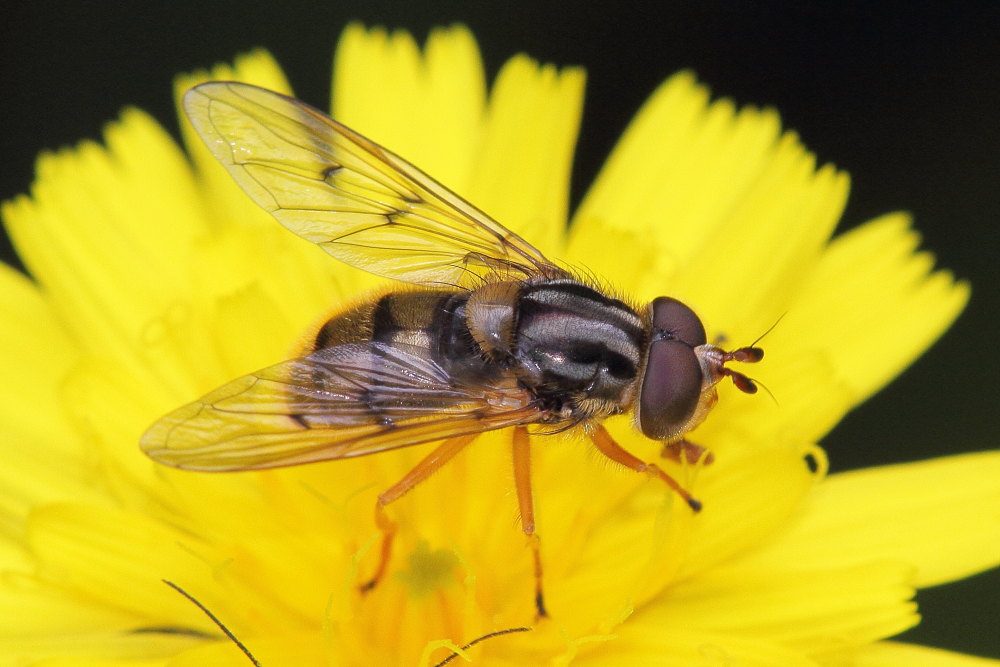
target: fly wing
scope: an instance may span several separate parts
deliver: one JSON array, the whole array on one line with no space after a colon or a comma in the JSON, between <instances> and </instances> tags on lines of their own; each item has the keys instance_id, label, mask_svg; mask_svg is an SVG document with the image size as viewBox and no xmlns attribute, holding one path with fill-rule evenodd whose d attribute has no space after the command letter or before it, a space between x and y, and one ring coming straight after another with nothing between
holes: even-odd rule
<instances>
[{"instance_id":1,"label":"fly wing","mask_svg":"<svg viewBox=\"0 0 1000 667\"><path fill-rule=\"evenodd\" d=\"M534 247L410 163L298 100L252 85L234 82L209 82L189 90L184 98L185 111L205 144L253 200L292 232L319 245L333 257L370 272L399 280L426 285L468 283L470 276L499 271L513 274L563 276L565 272L551 263Z\"/></svg>"},{"instance_id":2,"label":"fly wing","mask_svg":"<svg viewBox=\"0 0 1000 667\"><path fill-rule=\"evenodd\" d=\"M493 384L457 383L420 348L371 342L347 344L320 350L302 358L287 361L225 384L205 396L162 417L143 436L140 445L147 454L159 462L186 469L218 471L261 469L360 456L435 440L481 432L538 421L542 415L527 392L512 383L507 388Z\"/></svg>"}]
</instances>

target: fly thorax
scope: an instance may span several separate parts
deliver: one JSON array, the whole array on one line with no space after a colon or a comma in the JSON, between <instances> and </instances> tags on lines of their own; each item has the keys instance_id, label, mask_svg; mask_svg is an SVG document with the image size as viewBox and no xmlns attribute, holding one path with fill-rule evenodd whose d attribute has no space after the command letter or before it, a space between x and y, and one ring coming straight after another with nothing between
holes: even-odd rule
<instances>
[{"instance_id":1,"label":"fly thorax","mask_svg":"<svg viewBox=\"0 0 1000 667\"><path fill-rule=\"evenodd\" d=\"M524 382L540 393L572 393L580 399L594 399L620 406L628 402L638 375L644 337L642 321L634 311L622 302L604 295L581 283L571 280L555 280L526 286L520 294L516 332L516 356L524 376Z\"/></svg>"}]
</instances>

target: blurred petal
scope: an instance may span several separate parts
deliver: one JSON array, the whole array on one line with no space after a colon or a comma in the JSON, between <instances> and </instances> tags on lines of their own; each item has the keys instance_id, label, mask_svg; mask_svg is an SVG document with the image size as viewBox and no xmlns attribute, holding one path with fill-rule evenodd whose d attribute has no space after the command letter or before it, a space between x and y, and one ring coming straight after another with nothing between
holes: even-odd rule
<instances>
[{"instance_id":1,"label":"blurred petal","mask_svg":"<svg viewBox=\"0 0 1000 667\"><path fill-rule=\"evenodd\" d=\"M718 313L742 323L744 313L757 311L764 319L773 318L774 312L759 313L761 300L779 304L794 284L794 277L812 263L839 218L847 194L847 178L827 167L816 173L814 160L792 133L782 135L777 113L746 107L738 111L728 99L710 103L707 89L686 72L673 76L652 95L625 132L575 216L570 241L576 257L599 274L617 276L618 259L593 240L624 234L625 245L635 240L645 248L647 270L628 289L646 300L667 292L691 304L708 322L721 323Z\"/></svg>"},{"instance_id":2,"label":"blurred petal","mask_svg":"<svg viewBox=\"0 0 1000 667\"><path fill-rule=\"evenodd\" d=\"M1000 452L985 452L844 473L832 476L809 496L785 530L770 543L743 561L748 569L781 563L783 567L809 569L879 561L905 563L914 569L914 585L924 587L970 576L1000 564L1000 487Z\"/></svg>"},{"instance_id":3,"label":"blurred petal","mask_svg":"<svg viewBox=\"0 0 1000 667\"><path fill-rule=\"evenodd\" d=\"M910 644L886 641L876 643L860 649L852 654L849 659L852 667L898 667L902 665L909 667L998 667L1000 661Z\"/></svg>"},{"instance_id":4,"label":"blurred petal","mask_svg":"<svg viewBox=\"0 0 1000 667\"><path fill-rule=\"evenodd\" d=\"M910 583L911 569L901 564L877 563L856 566L792 570L777 566L749 568L735 562L731 567L720 566L692 581L679 583L658 600L637 613L630 623L645 624L651 634L657 626L670 623L701 630L766 640L816 657L832 650L861 645L899 633L917 624L916 604L910 601L914 591Z\"/></svg>"},{"instance_id":5,"label":"blurred petal","mask_svg":"<svg viewBox=\"0 0 1000 667\"><path fill-rule=\"evenodd\" d=\"M412 162L450 188L467 196L476 153L472 148L481 145L483 133L483 116L486 105L486 83L476 42L469 30L461 26L432 29L423 53L408 32L397 31L390 34L381 29L369 30L355 23L346 29L337 48L333 77L332 114L336 119Z\"/></svg>"},{"instance_id":6,"label":"blurred petal","mask_svg":"<svg viewBox=\"0 0 1000 667\"><path fill-rule=\"evenodd\" d=\"M551 65L541 66L525 56L515 56L501 70L493 88L485 122L485 132L469 195L484 210L513 230L526 236L530 242L554 259L560 257L566 231L571 166L582 110L584 74L580 68L567 68L560 71Z\"/></svg>"},{"instance_id":7,"label":"blurred petal","mask_svg":"<svg viewBox=\"0 0 1000 667\"><path fill-rule=\"evenodd\" d=\"M926 252L914 252L920 238L910 227L909 215L889 214L859 227L834 239L801 289L799 298L789 307L788 315L775 331L775 347L789 339L798 340L801 346L820 337L836 345L823 351L837 364L834 381L850 388L855 402L861 402L892 379L933 343L951 324L963 309L970 295L967 283L956 283L948 271L933 271L933 258Z\"/></svg>"},{"instance_id":8,"label":"blurred petal","mask_svg":"<svg viewBox=\"0 0 1000 667\"><path fill-rule=\"evenodd\" d=\"M800 653L777 644L755 638L735 637L730 634L687 629L682 630L657 628L629 623L610 641L600 644L594 651L582 652L571 664L590 667L626 665L656 667L721 667L731 665L751 667L817 667L817 663Z\"/></svg>"},{"instance_id":9,"label":"blurred petal","mask_svg":"<svg viewBox=\"0 0 1000 667\"><path fill-rule=\"evenodd\" d=\"M120 123L109 124L106 130L107 150L88 141L78 148L40 156L31 198L20 197L4 205L3 215L9 231L26 266L45 291L58 318L82 348L100 355L111 345L133 352L139 347L146 324L169 303L177 288L188 284L187 269L194 239L204 232L194 181L183 155L162 128L140 110L126 110Z\"/></svg>"}]
</instances>

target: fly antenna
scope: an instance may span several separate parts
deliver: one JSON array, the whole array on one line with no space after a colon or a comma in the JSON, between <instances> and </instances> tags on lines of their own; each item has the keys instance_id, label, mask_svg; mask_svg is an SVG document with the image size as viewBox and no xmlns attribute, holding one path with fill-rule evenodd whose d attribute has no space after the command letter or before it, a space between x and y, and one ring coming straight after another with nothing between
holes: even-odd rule
<instances>
[{"instance_id":1,"label":"fly antenna","mask_svg":"<svg viewBox=\"0 0 1000 667\"><path fill-rule=\"evenodd\" d=\"M785 311L759 336L748 346L742 349L749 350L758 350L757 345L761 340L777 327L777 326L787 314L789 311ZM747 377L753 387L762 387L776 405L780 405L777 399L771 390L764 384L758 380Z\"/></svg>"},{"instance_id":2,"label":"fly antenna","mask_svg":"<svg viewBox=\"0 0 1000 667\"><path fill-rule=\"evenodd\" d=\"M747 347L752 348L756 347L759 342L772 331L773 331L785 316L787 315L788 311L785 311L775 320L773 324L768 327L764 332Z\"/></svg>"},{"instance_id":3,"label":"fly antenna","mask_svg":"<svg viewBox=\"0 0 1000 667\"><path fill-rule=\"evenodd\" d=\"M779 318L749 345L728 352L724 352L722 356L723 363L734 361L746 363L758 363L764 358L764 350L756 346L760 341L773 330L788 312L782 314ZM755 393L757 389L757 382L747 376L727 368L722 372L731 378L738 388L745 393Z\"/></svg>"},{"instance_id":4,"label":"fly antenna","mask_svg":"<svg viewBox=\"0 0 1000 667\"><path fill-rule=\"evenodd\" d=\"M758 385L762 387L772 400L776 406L780 406L780 404L776 397L770 389L764 384L756 381Z\"/></svg>"}]
</instances>

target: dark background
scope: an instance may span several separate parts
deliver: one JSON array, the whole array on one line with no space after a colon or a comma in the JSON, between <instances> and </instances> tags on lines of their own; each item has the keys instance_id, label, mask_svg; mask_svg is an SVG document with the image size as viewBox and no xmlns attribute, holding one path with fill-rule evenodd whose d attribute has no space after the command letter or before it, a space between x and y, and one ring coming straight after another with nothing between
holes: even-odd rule
<instances>
[{"instance_id":1,"label":"dark background","mask_svg":"<svg viewBox=\"0 0 1000 667\"><path fill-rule=\"evenodd\" d=\"M660 81L679 68L692 67L714 92L744 103L777 106L787 127L796 129L822 162L833 162L852 173L853 188L842 229L891 210L908 209L941 264L973 283L973 301L952 331L890 387L854 412L824 441L834 470L996 447L998 379L996 316L1000 302L996 265L1000 182L1000 3L805 3L798 1L665 3L654 10L628 4L583 10L584 4L506 2L495 6L462 2L245 1L237 2L159 3L18 3L0 16L0 79L4 93L0 117L0 198L7 199L29 188L36 152L100 136L100 128L127 104L143 107L175 131L170 82L176 73L228 60L251 47L264 46L278 56L300 97L325 108L332 50L343 26L350 20L410 29L421 41L431 26L463 21L478 37L491 76L508 56L522 50L544 61L585 66L588 71L587 101L574 179L575 202L635 110ZM903 639L1000 657L1000 576L995 572L919 594L924 623ZM0 238L0 256L14 263L6 239Z\"/></svg>"}]
</instances>

